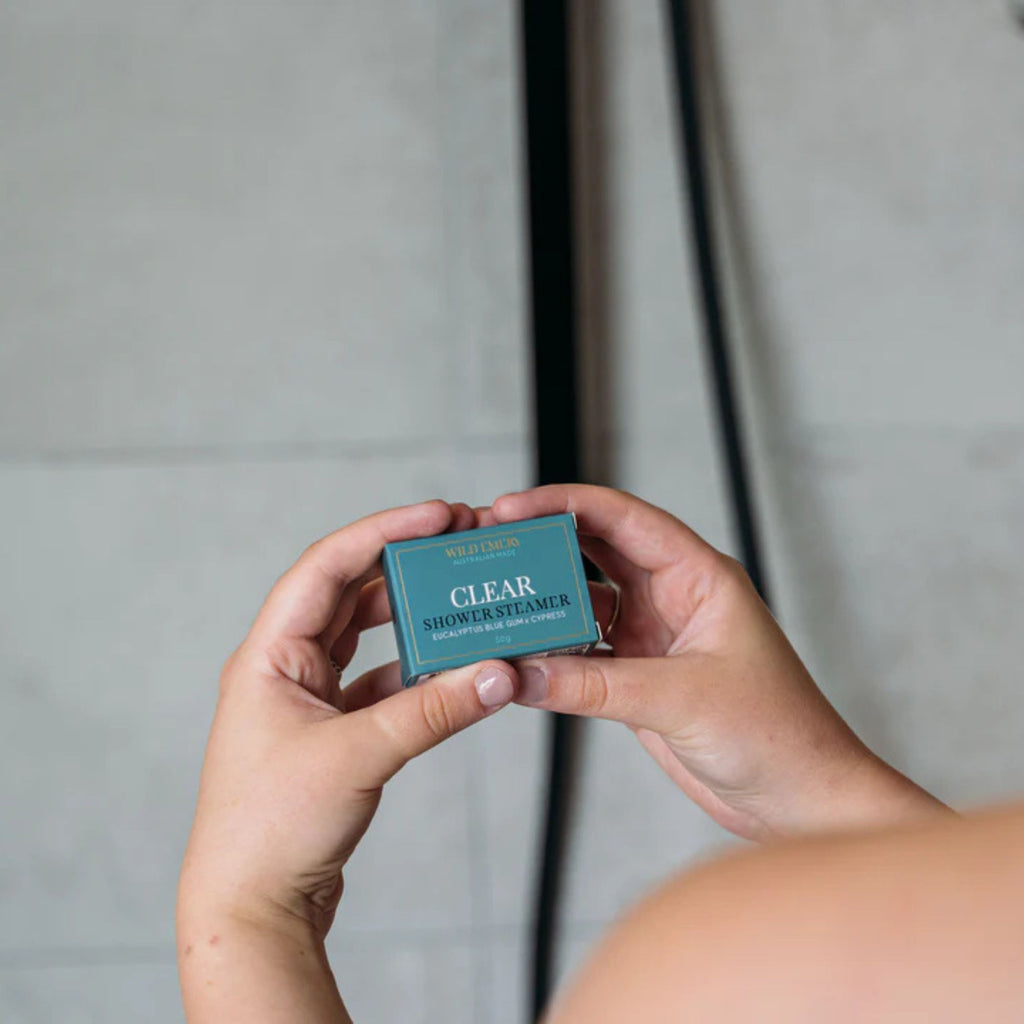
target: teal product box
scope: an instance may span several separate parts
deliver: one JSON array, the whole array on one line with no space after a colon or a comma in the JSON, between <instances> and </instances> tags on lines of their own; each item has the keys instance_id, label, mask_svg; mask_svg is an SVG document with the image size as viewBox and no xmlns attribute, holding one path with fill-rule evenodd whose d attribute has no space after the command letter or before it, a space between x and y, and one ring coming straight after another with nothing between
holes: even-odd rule
<instances>
[{"instance_id":1,"label":"teal product box","mask_svg":"<svg viewBox=\"0 0 1024 1024\"><path fill-rule=\"evenodd\" d=\"M563 514L425 538L389 543L384 548L382 566L393 617L403 683L406 687L429 675L489 658L509 660L545 654L586 654L601 640L600 628L595 621L578 543L574 514Z\"/></svg>"}]
</instances>

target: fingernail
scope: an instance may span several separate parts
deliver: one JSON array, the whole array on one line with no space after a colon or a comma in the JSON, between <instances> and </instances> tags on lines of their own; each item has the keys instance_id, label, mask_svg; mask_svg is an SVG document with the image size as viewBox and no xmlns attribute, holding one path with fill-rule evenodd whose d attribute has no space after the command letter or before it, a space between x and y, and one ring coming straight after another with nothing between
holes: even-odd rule
<instances>
[{"instance_id":1,"label":"fingernail","mask_svg":"<svg viewBox=\"0 0 1024 1024\"><path fill-rule=\"evenodd\" d=\"M513 687L512 680L505 672L491 668L481 672L475 679L475 686L482 705L488 708L496 708L509 703L513 695Z\"/></svg>"},{"instance_id":2,"label":"fingernail","mask_svg":"<svg viewBox=\"0 0 1024 1024\"><path fill-rule=\"evenodd\" d=\"M548 684L544 671L536 666L525 666L519 669L520 681L520 686L518 698L519 702L529 704L541 703L548 697Z\"/></svg>"}]
</instances>

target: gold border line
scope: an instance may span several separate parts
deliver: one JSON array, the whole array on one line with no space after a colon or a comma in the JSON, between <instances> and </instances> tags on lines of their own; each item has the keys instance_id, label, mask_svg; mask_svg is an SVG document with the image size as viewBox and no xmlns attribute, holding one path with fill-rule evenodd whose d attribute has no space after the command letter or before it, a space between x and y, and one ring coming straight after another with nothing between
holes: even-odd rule
<instances>
[{"instance_id":1,"label":"gold border line","mask_svg":"<svg viewBox=\"0 0 1024 1024\"><path fill-rule=\"evenodd\" d=\"M579 580L579 574L569 538L568 527L564 521L529 527L517 530L512 523L504 533L493 533L488 529L488 535L499 536L562 527L578 597L578 605L585 627L581 632L539 639L515 645L464 652L440 658L422 659L418 649L415 626L413 621L400 560L403 554L451 545L451 538L403 549L395 552L395 562L398 579L406 612L406 619L410 626L410 636L418 665L425 665L488 653L494 653L499 650L508 651L537 644L565 640L588 635L590 631L587 622Z\"/></svg>"},{"instance_id":2,"label":"gold border line","mask_svg":"<svg viewBox=\"0 0 1024 1024\"><path fill-rule=\"evenodd\" d=\"M504 536L520 533L532 532L537 530L550 529L560 526L565 530L568 538L567 525L563 522L551 523L517 529L515 523L507 524L503 532L494 532L501 531L502 527L486 527L471 531L463 531L467 533L481 533L485 532L489 535ZM402 549L396 555L438 547L450 546L452 542L451 538L460 534L455 534L441 540Z\"/></svg>"},{"instance_id":3,"label":"gold border line","mask_svg":"<svg viewBox=\"0 0 1024 1024\"><path fill-rule=\"evenodd\" d=\"M497 648L490 648L465 652L440 658L425 659L418 663L424 665L435 664L442 662L456 660L466 657L472 657L479 654L487 654L499 651L507 651L534 646L538 644L572 639L589 635L587 630L582 632L535 640L535 641Z\"/></svg>"}]
</instances>

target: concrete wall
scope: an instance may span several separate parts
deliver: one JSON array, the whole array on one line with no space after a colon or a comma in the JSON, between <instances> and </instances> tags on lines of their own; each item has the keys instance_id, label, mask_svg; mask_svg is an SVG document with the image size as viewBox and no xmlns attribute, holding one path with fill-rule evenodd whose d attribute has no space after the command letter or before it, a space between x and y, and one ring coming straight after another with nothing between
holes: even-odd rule
<instances>
[{"instance_id":1,"label":"concrete wall","mask_svg":"<svg viewBox=\"0 0 1024 1024\"><path fill-rule=\"evenodd\" d=\"M174 888L220 663L242 634L270 582L310 539L366 511L435 494L479 502L529 481L529 456L515 19L512 5L470 0L239 2L39 0L0 8L0 551L3 714L0 720L0 1016L6 1021L180 1020L171 931ZM780 615L827 692L878 749L950 801L985 801L1024 789L1018 684L1024 557L1017 533L1024 516L1024 69L1024 38L1002 2L722 2L714 6L719 158L727 171L730 289ZM513 708L424 758L395 780L351 868L332 942L336 973L359 1020L519 1022L543 729L538 715ZM609 410L603 434L617 482L669 507L721 545L729 539L693 309L659 5L605 0L586 14L591 90L582 149L587 159L588 337L601 337ZM564 963L574 963L603 925L655 878L728 840L662 778L624 728L589 726L564 925ZM361 665L389 656L387 633L370 638Z\"/></svg>"}]
</instances>

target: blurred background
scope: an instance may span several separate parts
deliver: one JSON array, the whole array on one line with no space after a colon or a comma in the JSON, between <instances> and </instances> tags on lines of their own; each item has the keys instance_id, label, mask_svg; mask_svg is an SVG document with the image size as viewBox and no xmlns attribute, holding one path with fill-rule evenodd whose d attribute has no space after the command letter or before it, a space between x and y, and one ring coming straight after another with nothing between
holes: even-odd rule
<instances>
[{"instance_id":1,"label":"blurred background","mask_svg":"<svg viewBox=\"0 0 1024 1024\"><path fill-rule=\"evenodd\" d=\"M180 1021L173 938L174 892L221 662L243 635L269 585L311 539L379 507L437 496L480 503L532 481L529 301L518 5L490 0L91 0L27 0L0 5L0 682L0 1019L6 1022ZM1020 666L1024 589L1024 36L1005 0L862 0L846 2L718 0L705 39L715 76L713 144L738 374L777 613L825 691L875 749L945 800L964 806L1024 792ZM665 506L721 547L733 545L698 326L662 5L634 0L580 0L574 11L582 342L600 401L588 435L605 479ZM525 1020L529 921L544 773L544 719L514 707L422 758L390 784L375 824L353 859L330 947L339 983L356 1020L508 1024ZM559 968L570 970L605 926L655 880L731 842L662 777L625 728L594 722L585 730L560 921ZM387 628L368 637L356 670L394 656Z\"/></svg>"}]
</instances>

